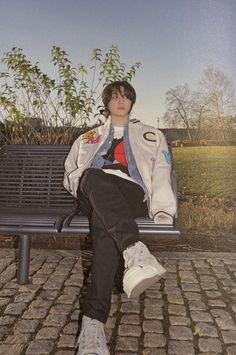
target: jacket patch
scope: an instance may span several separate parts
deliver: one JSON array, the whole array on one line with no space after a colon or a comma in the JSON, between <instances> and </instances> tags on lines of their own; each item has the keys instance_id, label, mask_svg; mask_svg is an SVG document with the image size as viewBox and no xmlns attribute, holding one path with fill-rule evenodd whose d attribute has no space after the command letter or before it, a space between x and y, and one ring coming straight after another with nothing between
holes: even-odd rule
<instances>
[{"instance_id":1,"label":"jacket patch","mask_svg":"<svg viewBox=\"0 0 236 355\"><path fill-rule=\"evenodd\" d=\"M143 135L144 139L151 142L156 142L156 138L155 133L151 132L145 132Z\"/></svg>"},{"instance_id":2,"label":"jacket patch","mask_svg":"<svg viewBox=\"0 0 236 355\"><path fill-rule=\"evenodd\" d=\"M85 144L95 144L99 142L101 135L97 135L96 137L95 133L96 135L96 131L90 131L83 134L82 139L86 140Z\"/></svg>"},{"instance_id":3,"label":"jacket patch","mask_svg":"<svg viewBox=\"0 0 236 355\"><path fill-rule=\"evenodd\" d=\"M163 156L164 154L165 159L168 164L171 164L171 156L169 151L162 150Z\"/></svg>"}]
</instances>

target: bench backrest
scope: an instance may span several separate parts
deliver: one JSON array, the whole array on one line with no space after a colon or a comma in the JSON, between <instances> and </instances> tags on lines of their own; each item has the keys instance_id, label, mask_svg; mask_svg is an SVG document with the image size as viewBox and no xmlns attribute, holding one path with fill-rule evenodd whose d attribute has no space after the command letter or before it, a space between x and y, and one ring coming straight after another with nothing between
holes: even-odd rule
<instances>
[{"instance_id":1,"label":"bench backrest","mask_svg":"<svg viewBox=\"0 0 236 355\"><path fill-rule=\"evenodd\" d=\"M74 205L74 200L70 194L65 190L62 184L64 171L64 162L70 148L70 145L6 145L0 148L0 206L23 207L32 206L40 208L69 207Z\"/></svg>"}]
</instances>

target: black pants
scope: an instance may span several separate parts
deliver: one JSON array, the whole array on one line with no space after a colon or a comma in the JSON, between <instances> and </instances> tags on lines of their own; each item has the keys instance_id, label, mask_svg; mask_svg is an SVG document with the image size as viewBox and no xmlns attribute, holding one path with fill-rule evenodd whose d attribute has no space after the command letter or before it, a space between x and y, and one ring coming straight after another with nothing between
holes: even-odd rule
<instances>
[{"instance_id":1,"label":"black pants","mask_svg":"<svg viewBox=\"0 0 236 355\"><path fill-rule=\"evenodd\" d=\"M78 198L80 202L82 211L86 212L90 216L91 232L93 243L93 256L91 272L91 284L85 299L84 306L84 314L105 323L108 317L111 305L111 298L115 275L121 261L123 262L122 253L129 245L139 241L139 233L134 218L148 215L147 204L143 202L144 194L143 189L137 184L114 175L106 173L99 169L89 168L83 174L78 192Z\"/></svg>"}]
</instances>

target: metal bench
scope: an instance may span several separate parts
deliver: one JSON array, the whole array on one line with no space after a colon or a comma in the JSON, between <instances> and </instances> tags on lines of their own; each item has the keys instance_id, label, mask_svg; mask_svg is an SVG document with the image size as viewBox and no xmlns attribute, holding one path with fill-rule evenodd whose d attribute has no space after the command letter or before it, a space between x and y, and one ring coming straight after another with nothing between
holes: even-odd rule
<instances>
[{"instance_id":1,"label":"metal bench","mask_svg":"<svg viewBox=\"0 0 236 355\"><path fill-rule=\"evenodd\" d=\"M8 234L19 235L19 248L17 280L19 284L29 283L30 242L32 235L38 234L49 235L54 234L63 235L76 233L78 235L90 232L88 218L79 214L77 201L64 189L62 183L64 171L64 161L70 149L70 145L5 145L0 148L0 234ZM148 218L138 218L137 221L141 235L153 235L157 238L167 237L176 238L180 235L178 219L178 215L176 213L173 226L161 226L154 224L152 220ZM172 175L172 183L177 199L176 179L174 173Z\"/></svg>"}]
</instances>

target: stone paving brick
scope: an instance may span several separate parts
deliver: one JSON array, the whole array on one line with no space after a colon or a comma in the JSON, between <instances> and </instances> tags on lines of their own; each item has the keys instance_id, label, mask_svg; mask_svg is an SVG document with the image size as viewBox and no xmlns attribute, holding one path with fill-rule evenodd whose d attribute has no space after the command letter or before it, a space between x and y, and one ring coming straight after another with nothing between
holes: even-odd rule
<instances>
[{"instance_id":1,"label":"stone paving brick","mask_svg":"<svg viewBox=\"0 0 236 355\"><path fill-rule=\"evenodd\" d=\"M144 309L144 315L145 319L157 319L162 320L163 318L163 312L162 308L158 308L154 306L155 307L151 306L146 306Z\"/></svg>"},{"instance_id":2,"label":"stone paving brick","mask_svg":"<svg viewBox=\"0 0 236 355\"><path fill-rule=\"evenodd\" d=\"M61 327L61 328L65 325L67 320L67 316L66 314L62 314L50 313L47 317L45 321L44 320L44 325L46 326Z\"/></svg>"},{"instance_id":3,"label":"stone paving brick","mask_svg":"<svg viewBox=\"0 0 236 355\"><path fill-rule=\"evenodd\" d=\"M201 288L204 290L218 290L218 287L216 283L213 283L201 282Z\"/></svg>"},{"instance_id":4,"label":"stone paving brick","mask_svg":"<svg viewBox=\"0 0 236 355\"><path fill-rule=\"evenodd\" d=\"M197 284L193 283L182 283L181 286L184 292L185 291L200 292L200 290L201 290L199 285L196 283Z\"/></svg>"},{"instance_id":5,"label":"stone paving brick","mask_svg":"<svg viewBox=\"0 0 236 355\"><path fill-rule=\"evenodd\" d=\"M10 326L15 322L16 318L15 316L11 316L5 315L7 316L1 316L0 319L0 326Z\"/></svg>"},{"instance_id":6,"label":"stone paving brick","mask_svg":"<svg viewBox=\"0 0 236 355\"><path fill-rule=\"evenodd\" d=\"M25 303L12 303L8 305L4 311L4 314L13 315L21 315L26 308L27 308L27 304Z\"/></svg>"},{"instance_id":7,"label":"stone paving brick","mask_svg":"<svg viewBox=\"0 0 236 355\"><path fill-rule=\"evenodd\" d=\"M137 338L129 337L122 337L118 336L117 338L116 351L125 351L127 353L129 351L138 351L138 340Z\"/></svg>"},{"instance_id":8,"label":"stone paving brick","mask_svg":"<svg viewBox=\"0 0 236 355\"><path fill-rule=\"evenodd\" d=\"M169 332L170 336L171 339L182 340L192 340L193 338L192 330L190 328L183 326L172 326L172 324L169 328Z\"/></svg>"},{"instance_id":9,"label":"stone paving brick","mask_svg":"<svg viewBox=\"0 0 236 355\"><path fill-rule=\"evenodd\" d=\"M39 295L38 297L39 297L43 300L49 301L53 301L58 297L59 291L57 290L52 291L46 290L42 290Z\"/></svg>"},{"instance_id":10,"label":"stone paving brick","mask_svg":"<svg viewBox=\"0 0 236 355\"><path fill-rule=\"evenodd\" d=\"M37 275L33 277L32 278L32 283L36 285L41 285L43 284L48 280L48 276L47 275L43 275L39 276Z\"/></svg>"},{"instance_id":11,"label":"stone paving brick","mask_svg":"<svg viewBox=\"0 0 236 355\"><path fill-rule=\"evenodd\" d=\"M222 347L221 343L219 339L207 338L200 338L198 342L199 350L205 353L206 352L210 352L221 353L222 351Z\"/></svg>"},{"instance_id":12,"label":"stone paving brick","mask_svg":"<svg viewBox=\"0 0 236 355\"><path fill-rule=\"evenodd\" d=\"M32 336L30 333L18 333L17 331L17 333L10 335L6 338L5 343L6 344L27 344Z\"/></svg>"},{"instance_id":13,"label":"stone paving brick","mask_svg":"<svg viewBox=\"0 0 236 355\"><path fill-rule=\"evenodd\" d=\"M10 328L6 326L1 326L0 329L0 341L10 332Z\"/></svg>"},{"instance_id":14,"label":"stone paving brick","mask_svg":"<svg viewBox=\"0 0 236 355\"><path fill-rule=\"evenodd\" d=\"M124 313L134 313L139 314L140 312L140 304L137 302L125 302L127 303L123 303L121 307L120 311Z\"/></svg>"},{"instance_id":15,"label":"stone paving brick","mask_svg":"<svg viewBox=\"0 0 236 355\"><path fill-rule=\"evenodd\" d=\"M19 303L23 302L27 303L31 301L32 301L35 296L34 297L34 293L24 292L21 293L16 295L14 299L15 304L16 303L19 302Z\"/></svg>"},{"instance_id":16,"label":"stone paving brick","mask_svg":"<svg viewBox=\"0 0 236 355\"><path fill-rule=\"evenodd\" d=\"M146 290L145 295L147 298L160 298L158 299L162 298L162 293L160 291L156 290L152 290L148 289L150 290Z\"/></svg>"},{"instance_id":17,"label":"stone paving brick","mask_svg":"<svg viewBox=\"0 0 236 355\"><path fill-rule=\"evenodd\" d=\"M76 335L78 331L78 322L71 322L67 324L63 329L63 333L71 335Z\"/></svg>"},{"instance_id":18,"label":"stone paving brick","mask_svg":"<svg viewBox=\"0 0 236 355\"><path fill-rule=\"evenodd\" d=\"M163 306L163 301L162 299L150 298L146 298L144 301L144 306L147 307L145 306L161 307Z\"/></svg>"},{"instance_id":19,"label":"stone paving brick","mask_svg":"<svg viewBox=\"0 0 236 355\"><path fill-rule=\"evenodd\" d=\"M219 336L218 335L217 330L215 326L207 323L197 323L195 328L199 330L199 336L206 337L211 337L215 338Z\"/></svg>"},{"instance_id":20,"label":"stone paving brick","mask_svg":"<svg viewBox=\"0 0 236 355\"><path fill-rule=\"evenodd\" d=\"M201 301L197 300L198 301L193 300L189 300L188 304L190 311L194 311L195 310L199 311L203 311L207 310L207 307L205 303Z\"/></svg>"},{"instance_id":21,"label":"stone paving brick","mask_svg":"<svg viewBox=\"0 0 236 355\"><path fill-rule=\"evenodd\" d=\"M0 307L6 306L8 303L9 305L9 303L11 300L11 298L5 297L4 298L0 297Z\"/></svg>"},{"instance_id":22,"label":"stone paving brick","mask_svg":"<svg viewBox=\"0 0 236 355\"><path fill-rule=\"evenodd\" d=\"M17 292L17 289L8 288L4 289L4 287L1 291L0 289L0 297L10 297L14 296Z\"/></svg>"},{"instance_id":23,"label":"stone paving brick","mask_svg":"<svg viewBox=\"0 0 236 355\"><path fill-rule=\"evenodd\" d=\"M213 316L214 316L216 322L221 330L236 330L236 325L233 320L231 316L227 311L218 309L213 309L210 311Z\"/></svg>"},{"instance_id":24,"label":"stone paving brick","mask_svg":"<svg viewBox=\"0 0 236 355\"><path fill-rule=\"evenodd\" d=\"M81 288L79 287L72 286L68 286L64 288L63 291L64 294L72 296L72 295L75 296L79 295L79 294L81 290Z\"/></svg>"},{"instance_id":25,"label":"stone paving brick","mask_svg":"<svg viewBox=\"0 0 236 355\"><path fill-rule=\"evenodd\" d=\"M133 324L137 325L140 324L140 319L139 315L133 314L126 314L121 317L120 321L121 325L122 323L127 324ZM115 319L114 317L113 319Z\"/></svg>"},{"instance_id":26,"label":"stone paving brick","mask_svg":"<svg viewBox=\"0 0 236 355\"><path fill-rule=\"evenodd\" d=\"M214 307L226 307L226 303L219 299L212 299L214 300L209 300L208 303L209 306Z\"/></svg>"},{"instance_id":27,"label":"stone paving brick","mask_svg":"<svg viewBox=\"0 0 236 355\"><path fill-rule=\"evenodd\" d=\"M181 305L169 304L168 307L168 313L172 315L185 316L186 316L186 310L185 306Z\"/></svg>"},{"instance_id":28,"label":"stone paving brick","mask_svg":"<svg viewBox=\"0 0 236 355\"><path fill-rule=\"evenodd\" d=\"M59 336L61 329L62 328L56 327L48 327L44 326L46 327L41 328L36 335L36 339L40 340L41 339L48 339L48 340L52 339L57 339L58 335Z\"/></svg>"},{"instance_id":29,"label":"stone paving brick","mask_svg":"<svg viewBox=\"0 0 236 355\"><path fill-rule=\"evenodd\" d=\"M180 271L179 274L182 283L188 283L193 284L191 283L195 284L196 283L197 285L198 281L196 277L196 274L194 272L186 271Z\"/></svg>"},{"instance_id":30,"label":"stone paving brick","mask_svg":"<svg viewBox=\"0 0 236 355\"><path fill-rule=\"evenodd\" d=\"M185 292L184 294L187 299L189 300L200 301L202 298L201 294L196 292Z\"/></svg>"},{"instance_id":31,"label":"stone paving brick","mask_svg":"<svg viewBox=\"0 0 236 355\"><path fill-rule=\"evenodd\" d=\"M61 314L68 314L73 310L73 306L69 304L70 305L66 304L57 304L53 306L50 309L50 313Z\"/></svg>"},{"instance_id":32,"label":"stone paving brick","mask_svg":"<svg viewBox=\"0 0 236 355\"><path fill-rule=\"evenodd\" d=\"M30 343L29 347L27 349L25 354L30 355L47 354L51 354L54 346L54 342L49 340L34 340L34 341Z\"/></svg>"},{"instance_id":33,"label":"stone paving brick","mask_svg":"<svg viewBox=\"0 0 236 355\"><path fill-rule=\"evenodd\" d=\"M194 322L213 322L213 318L212 317L209 313L202 311L191 311L190 313L191 317Z\"/></svg>"},{"instance_id":34,"label":"stone paving brick","mask_svg":"<svg viewBox=\"0 0 236 355\"><path fill-rule=\"evenodd\" d=\"M183 297L178 294L168 294L167 297L169 303L178 304L182 304L183 306L184 302Z\"/></svg>"},{"instance_id":35,"label":"stone paving brick","mask_svg":"<svg viewBox=\"0 0 236 355\"><path fill-rule=\"evenodd\" d=\"M190 319L188 317L180 316L170 316L169 321L171 325L190 325Z\"/></svg>"},{"instance_id":36,"label":"stone paving brick","mask_svg":"<svg viewBox=\"0 0 236 355\"><path fill-rule=\"evenodd\" d=\"M46 316L48 312L48 309L42 308L43 307L39 308L30 308L23 313L22 318L25 319L44 319Z\"/></svg>"},{"instance_id":37,"label":"stone paving brick","mask_svg":"<svg viewBox=\"0 0 236 355\"><path fill-rule=\"evenodd\" d=\"M57 303L65 304L69 304L69 305L74 303L76 301L77 297L76 295L71 295L65 294L61 295L59 298L58 296Z\"/></svg>"},{"instance_id":38,"label":"stone paving brick","mask_svg":"<svg viewBox=\"0 0 236 355\"><path fill-rule=\"evenodd\" d=\"M74 349L76 345L76 339L74 335L71 335L63 334L60 339L58 343L58 348L72 348Z\"/></svg>"},{"instance_id":39,"label":"stone paving brick","mask_svg":"<svg viewBox=\"0 0 236 355\"><path fill-rule=\"evenodd\" d=\"M163 333L163 326L161 321L157 320L144 320L143 325L143 329L144 333L159 333Z\"/></svg>"},{"instance_id":40,"label":"stone paving brick","mask_svg":"<svg viewBox=\"0 0 236 355\"><path fill-rule=\"evenodd\" d=\"M202 275L200 275L200 282L203 283L216 283L216 278L212 276Z\"/></svg>"},{"instance_id":41,"label":"stone paving brick","mask_svg":"<svg viewBox=\"0 0 236 355\"><path fill-rule=\"evenodd\" d=\"M37 328L39 323L39 319L25 320L21 320L21 319L17 321L14 326L14 330L17 332L24 333L33 333L35 332Z\"/></svg>"},{"instance_id":42,"label":"stone paving brick","mask_svg":"<svg viewBox=\"0 0 236 355\"><path fill-rule=\"evenodd\" d=\"M120 336L137 337L141 336L141 327L137 325L135 325L121 324L118 328L118 333Z\"/></svg>"},{"instance_id":43,"label":"stone paving brick","mask_svg":"<svg viewBox=\"0 0 236 355\"><path fill-rule=\"evenodd\" d=\"M4 344L2 345L0 345L0 355L21 355L22 352L24 348L24 344L12 344L8 345Z\"/></svg>"},{"instance_id":44,"label":"stone paving brick","mask_svg":"<svg viewBox=\"0 0 236 355\"><path fill-rule=\"evenodd\" d=\"M212 298L217 298L222 296L222 293L219 291L207 291L205 292L207 297Z\"/></svg>"},{"instance_id":45,"label":"stone paving brick","mask_svg":"<svg viewBox=\"0 0 236 355\"><path fill-rule=\"evenodd\" d=\"M222 331L222 336L225 344L236 344L236 330L231 330L227 331Z\"/></svg>"},{"instance_id":46,"label":"stone paving brick","mask_svg":"<svg viewBox=\"0 0 236 355\"><path fill-rule=\"evenodd\" d=\"M31 284L27 284L25 285L21 285L19 289L19 292L30 292L36 294L37 292L40 288L40 286ZM16 286L18 285L16 284L15 284Z\"/></svg>"},{"instance_id":47,"label":"stone paving brick","mask_svg":"<svg viewBox=\"0 0 236 355\"><path fill-rule=\"evenodd\" d=\"M187 354L190 355L195 355L195 351L192 342L188 341L182 341L170 340L168 346L168 355L176 354L179 355Z\"/></svg>"},{"instance_id":48,"label":"stone paving brick","mask_svg":"<svg viewBox=\"0 0 236 355\"><path fill-rule=\"evenodd\" d=\"M166 337L162 334L146 333L144 336L144 347L151 348L158 348L165 347L165 346L167 342Z\"/></svg>"},{"instance_id":49,"label":"stone paving brick","mask_svg":"<svg viewBox=\"0 0 236 355\"><path fill-rule=\"evenodd\" d=\"M174 289L178 287L178 281L171 278L169 280L169 278L165 280L165 290L168 289Z\"/></svg>"},{"instance_id":50,"label":"stone paving brick","mask_svg":"<svg viewBox=\"0 0 236 355\"><path fill-rule=\"evenodd\" d=\"M235 355L236 353L236 346L234 345L230 346L227 346L226 351L227 355Z\"/></svg>"}]
</instances>

